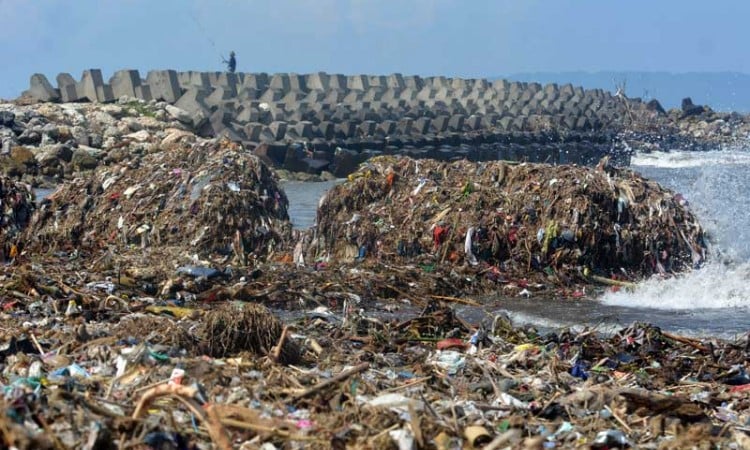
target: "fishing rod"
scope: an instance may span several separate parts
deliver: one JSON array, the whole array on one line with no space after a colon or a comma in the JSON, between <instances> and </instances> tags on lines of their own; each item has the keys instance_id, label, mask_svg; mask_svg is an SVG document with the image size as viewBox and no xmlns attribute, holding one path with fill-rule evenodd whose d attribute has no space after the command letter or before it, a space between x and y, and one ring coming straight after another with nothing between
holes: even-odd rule
<instances>
[{"instance_id":1,"label":"fishing rod","mask_svg":"<svg viewBox=\"0 0 750 450\"><path fill-rule=\"evenodd\" d=\"M213 48L219 54L222 59L222 63L227 63L227 60L219 50L216 44L207 31L203 26L196 16L194 15L192 11L187 11L187 13L193 20L197 26L199 30L203 33L205 38L206 38Z\"/></svg>"}]
</instances>

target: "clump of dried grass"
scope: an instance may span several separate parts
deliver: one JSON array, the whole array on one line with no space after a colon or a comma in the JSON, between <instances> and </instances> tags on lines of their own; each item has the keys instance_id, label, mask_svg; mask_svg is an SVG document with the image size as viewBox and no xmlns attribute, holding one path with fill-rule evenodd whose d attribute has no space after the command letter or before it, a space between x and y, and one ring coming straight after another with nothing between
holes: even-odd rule
<instances>
[{"instance_id":1,"label":"clump of dried grass","mask_svg":"<svg viewBox=\"0 0 750 450\"><path fill-rule=\"evenodd\" d=\"M201 349L204 353L213 357L224 357L247 351L261 355L268 355L278 343L282 335L283 325L265 306L254 303L231 303L206 312L202 321L196 332L199 339ZM284 364L292 364L298 362L300 358L300 348L292 339L284 339L278 361Z\"/></svg>"}]
</instances>

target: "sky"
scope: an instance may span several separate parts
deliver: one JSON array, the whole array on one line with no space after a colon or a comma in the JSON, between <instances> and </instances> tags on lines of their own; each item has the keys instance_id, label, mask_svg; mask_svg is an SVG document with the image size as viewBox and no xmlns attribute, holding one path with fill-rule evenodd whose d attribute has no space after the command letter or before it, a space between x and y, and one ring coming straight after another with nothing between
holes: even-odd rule
<instances>
[{"instance_id":1,"label":"sky","mask_svg":"<svg viewBox=\"0 0 750 450\"><path fill-rule=\"evenodd\" d=\"M606 71L611 70L689 72L736 71L750 73L747 45L750 40L750 1L746 0L509 0L47 0L0 0L0 98L15 98L27 87L32 73L44 73L52 83L59 72L69 72L78 80L85 68L101 68L107 80L116 69L139 69L143 78L150 69L222 71L222 55L236 51L239 71L262 72L403 74L487 77L520 72L557 71Z\"/></svg>"}]
</instances>

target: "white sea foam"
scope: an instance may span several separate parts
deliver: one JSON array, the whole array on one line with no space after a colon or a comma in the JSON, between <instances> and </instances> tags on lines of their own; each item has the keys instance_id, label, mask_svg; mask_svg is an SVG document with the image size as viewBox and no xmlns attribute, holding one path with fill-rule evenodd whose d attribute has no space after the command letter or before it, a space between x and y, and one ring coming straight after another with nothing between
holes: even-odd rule
<instances>
[{"instance_id":1,"label":"white sea foam","mask_svg":"<svg viewBox=\"0 0 750 450\"><path fill-rule=\"evenodd\" d=\"M652 279L642 283L632 292L621 291L607 293L600 299L603 304L640 308L679 310L714 309L721 308L738 308L738 314L746 314L750 311L740 311L746 309L750 309L750 264L746 263L734 265L715 262L701 269L682 276L668 279Z\"/></svg>"},{"instance_id":2,"label":"white sea foam","mask_svg":"<svg viewBox=\"0 0 750 450\"><path fill-rule=\"evenodd\" d=\"M750 164L750 151L746 148L736 148L729 150L720 150L700 152L696 151L680 151L678 150L667 152L636 153L631 159L631 164L637 170L638 166L649 167L674 168L681 168L700 167L709 165L720 166L727 166L746 165Z\"/></svg>"}]
</instances>

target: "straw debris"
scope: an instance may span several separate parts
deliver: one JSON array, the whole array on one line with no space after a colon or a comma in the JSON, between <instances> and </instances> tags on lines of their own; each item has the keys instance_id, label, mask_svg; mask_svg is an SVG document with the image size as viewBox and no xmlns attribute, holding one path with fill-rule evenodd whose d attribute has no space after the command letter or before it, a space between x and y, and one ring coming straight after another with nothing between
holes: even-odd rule
<instances>
[{"instance_id":1,"label":"straw debris","mask_svg":"<svg viewBox=\"0 0 750 450\"><path fill-rule=\"evenodd\" d=\"M395 157L378 157L369 161L345 183L333 188L320 204L313 253L344 261L371 259L401 262L423 262L427 259L456 266L477 267L485 276L500 280L512 277L533 276L563 284L592 281L591 276L609 278L616 275L627 281L635 281L652 275L684 272L702 264L706 257L703 230L684 199L629 170L610 167L604 159L597 168L537 164L512 164L501 161L476 163L465 161L444 162Z\"/></svg>"},{"instance_id":2,"label":"straw debris","mask_svg":"<svg viewBox=\"0 0 750 450\"><path fill-rule=\"evenodd\" d=\"M278 186L273 174L258 158L244 150L240 145L226 141L203 141L196 144L177 144L115 166L99 168L91 177L77 179L62 186L45 201L24 235L30 249L37 252L59 249L77 249L90 252L114 249L119 254L140 248L173 256L185 252L201 256L222 255L233 259L240 264L246 264L248 259L264 257L287 239L291 231L287 210L288 202L285 194Z\"/></svg>"},{"instance_id":3,"label":"straw debris","mask_svg":"<svg viewBox=\"0 0 750 450\"><path fill-rule=\"evenodd\" d=\"M263 305L252 303L243 303L235 302L206 312L196 333L199 339L201 352L214 357L225 357L247 351L260 355L269 355L282 337L283 324ZM294 364L300 361L300 350L297 344L291 339L283 339L278 361L284 364Z\"/></svg>"}]
</instances>

